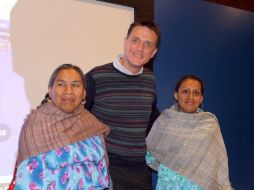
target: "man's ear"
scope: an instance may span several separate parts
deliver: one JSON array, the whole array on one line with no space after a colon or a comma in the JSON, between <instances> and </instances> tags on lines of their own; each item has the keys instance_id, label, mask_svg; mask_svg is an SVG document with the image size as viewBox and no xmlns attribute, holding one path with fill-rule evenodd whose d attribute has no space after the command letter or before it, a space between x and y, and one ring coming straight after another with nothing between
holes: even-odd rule
<instances>
[{"instance_id":1,"label":"man's ear","mask_svg":"<svg viewBox=\"0 0 254 190\"><path fill-rule=\"evenodd\" d=\"M152 54L151 57L152 58L153 58L157 51L157 47Z\"/></svg>"},{"instance_id":2,"label":"man's ear","mask_svg":"<svg viewBox=\"0 0 254 190\"><path fill-rule=\"evenodd\" d=\"M124 39L124 48L126 44L128 39L126 36Z\"/></svg>"}]
</instances>

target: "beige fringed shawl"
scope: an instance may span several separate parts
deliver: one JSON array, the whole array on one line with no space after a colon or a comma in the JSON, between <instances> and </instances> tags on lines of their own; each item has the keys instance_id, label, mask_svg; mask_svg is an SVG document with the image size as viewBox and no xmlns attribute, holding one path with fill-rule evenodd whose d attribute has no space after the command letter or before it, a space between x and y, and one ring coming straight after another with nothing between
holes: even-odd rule
<instances>
[{"instance_id":1,"label":"beige fringed shawl","mask_svg":"<svg viewBox=\"0 0 254 190\"><path fill-rule=\"evenodd\" d=\"M19 147L17 161L17 166L24 160L31 156L33 156L61 147L65 146L72 143L86 139L95 135L104 134L109 132L109 128L100 122L88 111L81 105L72 113L66 113L57 108L53 103L45 103L39 108L32 112L28 117L22 127L19 139Z\"/></svg>"},{"instance_id":2,"label":"beige fringed shawl","mask_svg":"<svg viewBox=\"0 0 254 190\"><path fill-rule=\"evenodd\" d=\"M229 181L227 152L223 140L218 122L215 116L208 112L202 112L191 114L176 111L176 107L174 105L169 109L164 110L155 122L146 140L148 151L156 158L158 162L163 164L184 176L190 179L206 190L227 190L232 188ZM156 170L158 169L158 163L150 166Z\"/></svg>"}]
</instances>

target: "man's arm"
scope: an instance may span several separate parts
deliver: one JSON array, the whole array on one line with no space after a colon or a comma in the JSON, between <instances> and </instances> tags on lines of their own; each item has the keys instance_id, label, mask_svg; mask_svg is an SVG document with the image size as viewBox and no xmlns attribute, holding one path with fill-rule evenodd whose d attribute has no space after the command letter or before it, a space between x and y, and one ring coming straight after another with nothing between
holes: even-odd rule
<instances>
[{"instance_id":1,"label":"man's arm","mask_svg":"<svg viewBox=\"0 0 254 190\"><path fill-rule=\"evenodd\" d=\"M156 97L152 105L152 110L150 118L147 129L147 136L150 131L154 122L160 114L160 113L157 107L157 97Z\"/></svg>"},{"instance_id":2,"label":"man's arm","mask_svg":"<svg viewBox=\"0 0 254 190\"><path fill-rule=\"evenodd\" d=\"M86 102L84 106L87 110L91 110L93 106L94 102L95 90L95 83L93 78L92 77L90 72L89 71L86 75L85 73L86 85Z\"/></svg>"}]
</instances>

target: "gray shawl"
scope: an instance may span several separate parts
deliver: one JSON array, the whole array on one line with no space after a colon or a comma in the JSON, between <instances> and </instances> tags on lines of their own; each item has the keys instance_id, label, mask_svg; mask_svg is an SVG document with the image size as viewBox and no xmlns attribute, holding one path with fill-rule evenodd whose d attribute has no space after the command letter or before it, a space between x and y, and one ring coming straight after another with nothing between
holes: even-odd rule
<instances>
[{"instance_id":1,"label":"gray shawl","mask_svg":"<svg viewBox=\"0 0 254 190\"><path fill-rule=\"evenodd\" d=\"M188 178L206 190L227 190L232 188L229 181L227 152L224 143L218 121L214 115L208 112L202 112L191 114L176 111L176 106L173 106L169 109L164 110L155 122L146 140L148 151L157 159L157 163L149 166L157 171L159 163L162 163L176 172Z\"/></svg>"}]
</instances>

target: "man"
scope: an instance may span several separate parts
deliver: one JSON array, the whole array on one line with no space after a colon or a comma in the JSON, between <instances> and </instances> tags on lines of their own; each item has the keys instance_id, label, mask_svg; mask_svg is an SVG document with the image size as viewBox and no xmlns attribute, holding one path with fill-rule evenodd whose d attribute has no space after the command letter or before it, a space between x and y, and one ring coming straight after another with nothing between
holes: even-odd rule
<instances>
[{"instance_id":1,"label":"man","mask_svg":"<svg viewBox=\"0 0 254 190\"><path fill-rule=\"evenodd\" d=\"M109 157L109 168L114 190L145 190L152 189L151 180L151 172L148 168L145 161L146 149L145 139L147 132L158 115L158 111L156 108L156 90L155 79L151 71L143 67L146 64L153 58L157 51L160 41L160 32L158 27L153 22L147 21L139 21L131 24L124 42L124 53L120 55L111 63L96 67L86 74L87 93L86 100L86 108L92 112L99 120L108 125L111 131L106 140L107 149Z\"/></svg>"}]
</instances>

